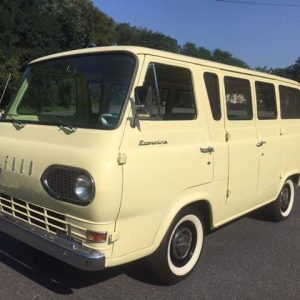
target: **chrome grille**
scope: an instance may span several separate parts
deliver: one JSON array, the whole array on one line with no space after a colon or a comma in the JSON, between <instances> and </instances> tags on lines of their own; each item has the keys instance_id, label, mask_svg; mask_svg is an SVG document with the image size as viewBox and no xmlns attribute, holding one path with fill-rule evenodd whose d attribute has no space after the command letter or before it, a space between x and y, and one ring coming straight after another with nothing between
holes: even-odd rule
<instances>
[{"instance_id":1,"label":"chrome grille","mask_svg":"<svg viewBox=\"0 0 300 300\"><path fill-rule=\"evenodd\" d=\"M74 217L69 215L65 215L54 211L29 202L12 197L4 193L0 193L0 212L9 215L14 218L21 220L33 226L36 226L54 234L63 234L67 235L71 238L81 243L86 243L86 228L82 227L78 221L78 219Z\"/></svg>"},{"instance_id":2,"label":"chrome grille","mask_svg":"<svg viewBox=\"0 0 300 300\"><path fill-rule=\"evenodd\" d=\"M56 234L68 234L68 227L64 215L42 207L25 201L14 198L0 192L0 211L4 213L26 222L34 226L45 229L49 232Z\"/></svg>"},{"instance_id":3,"label":"chrome grille","mask_svg":"<svg viewBox=\"0 0 300 300\"><path fill-rule=\"evenodd\" d=\"M74 188L76 180L76 179L80 173L79 172L69 168L67 169L60 167L52 167L47 170L45 178L47 181L48 188L56 195L56 197L64 199L76 199L76 196L74 192Z\"/></svg>"}]
</instances>

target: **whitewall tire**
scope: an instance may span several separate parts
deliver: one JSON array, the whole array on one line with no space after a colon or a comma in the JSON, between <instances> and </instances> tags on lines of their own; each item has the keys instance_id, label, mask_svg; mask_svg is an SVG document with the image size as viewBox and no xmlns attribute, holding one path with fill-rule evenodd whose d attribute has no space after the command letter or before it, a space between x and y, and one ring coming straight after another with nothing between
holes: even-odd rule
<instances>
[{"instance_id":1,"label":"whitewall tire","mask_svg":"<svg viewBox=\"0 0 300 300\"><path fill-rule=\"evenodd\" d=\"M186 208L181 211L175 218L157 251L150 257L151 261L151 268L154 273L156 281L157 281L163 284L174 284L186 278L193 270L197 263L202 251L204 238L204 231L202 219L200 215L196 209Z\"/></svg>"},{"instance_id":2,"label":"whitewall tire","mask_svg":"<svg viewBox=\"0 0 300 300\"><path fill-rule=\"evenodd\" d=\"M294 182L290 179L287 179L282 188L280 192L278 197L272 206L272 210L273 216L275 221L281 221L287 219L291 213L294 205L295 197L295 186Z\"/></svg>"}]
</instances>

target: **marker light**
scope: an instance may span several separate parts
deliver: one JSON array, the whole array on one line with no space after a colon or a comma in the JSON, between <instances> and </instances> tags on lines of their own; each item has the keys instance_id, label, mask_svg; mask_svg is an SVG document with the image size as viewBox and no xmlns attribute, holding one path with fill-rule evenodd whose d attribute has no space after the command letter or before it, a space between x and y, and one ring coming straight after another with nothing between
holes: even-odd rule
<instances>
[{"instance_id":1,"label":"marker light","mask_svg":"<svg viewBox=\"0 0 300 300\"><path fill-rule=\"evenodd\" d=\"M87 231L87 240L91 242L104 243L106 242L107 238L107 232L101 232Z\"/></svg>"}]
</instances>

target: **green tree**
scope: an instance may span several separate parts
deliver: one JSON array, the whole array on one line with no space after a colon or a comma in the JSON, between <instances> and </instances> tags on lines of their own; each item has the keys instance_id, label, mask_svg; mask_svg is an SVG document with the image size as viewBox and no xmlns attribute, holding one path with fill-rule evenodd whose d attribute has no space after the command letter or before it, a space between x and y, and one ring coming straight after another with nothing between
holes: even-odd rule
<instances>
[{"instance_id":1,"label":"green tree","mask_svg":"<svg viewBox=\"0 0 300 300\"><path fill-rule=\"evenodd\" d=\"M57 52L88 47L95 45L100 46L116 44L121 45L136 45L173 52L241 67L250 68L245 62L235 57L229 52L218 49L212 51L189 42L180 47L177 40L160 32L154 31L124 23L118 24L96 7L91 0L1 0L0 6L0 94L3 89L8 75L12 73L12 78L5 97L4 102L14 93L19 77L27 63L34 58ZM293 65L286 68L276 69L270 69L266 67L258 68L258 70L282 76L300 81L300 57Z\"/></svg>"},{"instance_id":2,"label":"green tree","mask_svg":"<svg viewBox=\"0 0 300 300\"><path fill-rule=\"evenodd\" d=\"M119 45L131 45L147 47L162 50L178 53L180 48L176 39L174 39L159 32L155 32L147 29L131 26L127 23L122 23L117 25L116 32L117 32L116 43Z\"/></svg>"},{"instance_id":3,"label":"green tree","mask_svg":"<svg viewBox=\"0 0 300 300\"><path fill-rule=\"evenodd\" d=\"M286 67L288 68L271 68L271 74L283 77L290 79L292 79L292 75L290 71L290 67Z\"/></svg>"},{"instance_id":4,"label":"green tree","mask_svg":"<svg viewBox=\"0 0 300 300\"><path fill-rule=\"evenodd\" d=\"M265 66L261 67L263 66L259 66L255 68L256 71L261 72L268 73L272 73L272 69L271 69L267 66Z\"/></svg>"},{"instance_id":5,"label":"green tree","mask_svg":"<svg viewBox=\"0 0 300 300\"><path fill-rule=\"evenodd\" d=\"M244 68L250 68L245 62L237 58L233 57L234 56L230 53L226 51L223 51L219 49L217 49L213 51L213 59L214 61L226 64Z\"/></svg>"},{"instance_id":6,"label":"green tree","mask_svg":"<svg viewBox=\"0 0 300 300\"><path fill-rule=\"evenodd\" d=\"M88 47L92 45L100 46L113 45L115 38L115 24L113 20L93 5L92 1L88 0L64 0L59 2L59 7L55 10L55 14L61 27L60 30L63 34L63 43L61 46L62 49L72 49Z\"/></svg>"},{"instance_id":7,"label":"green tree","mask_svg":"<svg viewBox=\"0 0 300 300\"><path fill-rule=\"evenodd\" d=\"M8 78L11 73L11 77L9 83L9 84L2 102L0 105L0 107L5 107L7 104L9 99L10 99L16 88L19 80L20 74L19 68L20 66L18 58L16 55L12 55L8 56L4 55L3 51L0 48L0 98L2 95L2 93L4 89Z\"/></svg>"},{"instance_id":8,"label":"green tree","mask_svg":"<svg viewBox=\"0 0 300 300\"><path fill-rule=\"evenodd\" d=\"M279 76L294 80L300 82L300 57L299 57L294 64L288 67L284 68L270 68L266 67L260 68L262 67L257 67L256 70L264 72L273 74Z\"/></svg>"},{"instance_id":9,"label":"green tree","mask_svg":"<svg viewBox=\"0 0 300 300\"><path fill-rule=\"evenodd\" d=\"M181 50L181 52L182 54L198 58L210 60L213 60L213 57L211 51L203 47L198 47L196 44L188 42L184 44Z\"/></svg>"},{"instance_id":10,"label":"green tree","mask_svg":"<svg viewBox=\"0 0 300 300\"><path fill-rule=\"evenodd\" d=\"M138 39L138 31L136 27L129 26L131 25L127 23L121 23L116 25L116 39L115 41L117 45L135 45L135 46L139 44Z\"/></svg>"},{"instance_id":11,"label":"green tree","mask_svg":"<svg viewBox=\"0 0 300 300\"><path fill-rule=\"evenodd\" d=\"M178 42L174 39L161 33L157 32L153 32L153 31L142 28L143 29L138 29L138 41L141 46L162 50L178 53L179 49L179 47Z\"/></svg>"},{"instance_id":12,"label":"green tree","mask_svg":"<svg viewBox=\"0 0 300 300\"><path fill-rule=\"evenodd\" d=\"M31 60L38 57L57 52L74 49L87 47L93 44L100 46L113 44L116 37L115 24L113 20L94 6L91 0L2 0L0 3L0 58L1 62L0 71L0 92L5 84L8 71L12 70L13 78L6 94L6 98L11 96L16 86L13 82L18 80L20 74L26 64Z\"/></svg>"},{"instance_id":13,"label":"green tree","mask_svg":"<svg viewBox=\"0 0 300 300\"><path fill-rule=\"evenodd\" d=\"M290 67L290 70L289 70L292 76L292 79L297 80L299 83L300 81L300 57L296 60L295 64Z\"/></svg>"}]
</instances>

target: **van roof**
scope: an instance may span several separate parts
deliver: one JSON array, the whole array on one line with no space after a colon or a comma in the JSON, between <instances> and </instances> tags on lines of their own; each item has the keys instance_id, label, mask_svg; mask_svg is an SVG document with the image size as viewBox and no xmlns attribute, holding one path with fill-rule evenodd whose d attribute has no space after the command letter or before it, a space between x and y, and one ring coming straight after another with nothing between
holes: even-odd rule
<instances>
[{"instance_id":1,"label":"van roof","mask_svg":"<svg viewBox=\"0 0 300 300\"><path fill-rule=\"evenodd\" d=\"M108 52L119 51L130 52L136 54L149 55L172 59L178 61L190 63L217 69L235 72L237 73L250 75L269 79L278 80L292 84L300 85L297 81L291 80L286 78L252 70L244 68L237 67L225 64L214 62L207 60L196 58L180 54L159 50L144 47L132 46L106 46L104 47L99 47L87 48L62 52L47 56L39 58L30 62L31 64L47 60L52 59L68 56L80 55L85 54L90 54L102 52Z\"/></svg>"}]
</instances>

